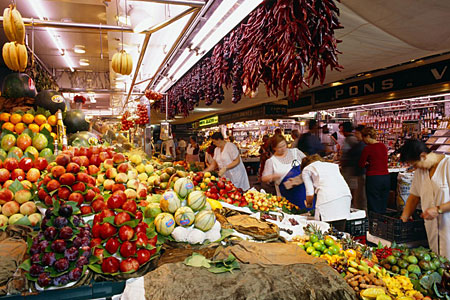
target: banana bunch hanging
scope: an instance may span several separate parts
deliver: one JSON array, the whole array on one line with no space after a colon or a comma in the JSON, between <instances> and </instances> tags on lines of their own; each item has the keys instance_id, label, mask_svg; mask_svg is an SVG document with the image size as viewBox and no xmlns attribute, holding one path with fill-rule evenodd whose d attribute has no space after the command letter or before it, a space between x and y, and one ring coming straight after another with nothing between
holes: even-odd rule
<instances>
[{"instance_id":1,"label":"banana bunch hanging","mask_svg":"<svg viewBox=\"0 0 450 300\"><path fill-rule=\"evenodd\" d=\"M16 9L15 5L11 5L4 10L3 17L3 26L5 34L7 38L10 42L4 44L2 52L3 59L8 68L15 71L23 72L27 65L28 56L26 46L24 45L25 35L25 27L20 12Z\"/></svg>"},{"instance_id":2,"label":"banana bunch hanging","mask_svg":"<svg viewBox=\"0 0 450 300\"><path fill-rule=\"evenodd\" d=\"M120 52L114 54L112 58L112 67L113 71L119 74L126 75L130 75L132 71L133 65L132 59L131 55L126 52L125 50L121 50Z\"/></svg>"}]
</instances>

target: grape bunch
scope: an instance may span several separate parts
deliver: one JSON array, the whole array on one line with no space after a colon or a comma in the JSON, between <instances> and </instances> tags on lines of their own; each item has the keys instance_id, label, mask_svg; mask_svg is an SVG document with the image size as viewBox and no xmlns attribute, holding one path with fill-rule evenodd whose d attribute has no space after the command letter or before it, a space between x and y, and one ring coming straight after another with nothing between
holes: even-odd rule
<instances>
[{"instance_id":1,"label":"grape bunch","mask_svg":"<svg viewBox=\"0 0 450 300\"><path fill-rule=\"evenodd\" d=\"M129 116L130 118L130 114L127 110L122 117L121 121L122 125L122 130L125 131L126 131L132 128L134 125L133 121L128 120Z\"/></svg>"},{"instance_id":2,"label":"grape bunch","mask_svg":"<svg viewBox=\"0 0 450 300\"><path fill-rule=\"evenodd\" d=\"M149 120L147 107L146 105L138 104L137 107L139 119L137 121L136 119L136 124L140 125L144 125L149 123Z\"/></svg>"},{"instance_id":3,"label":"grape bunch","mask_svg":"<svg viewBox=\"0 0 450 300\"><path fill-rule=\"evenodd\" d=\"M68 204L64 204L50 208L46 210L45 217L42 222L40 232L32 239L28 250L30 267L27 271L31 280L36 282L40 287L57 286L65 285L70 282L78 281L82 275L86 270L91 252L91 229L89 225L84 223L81 217L73 214L74 208Z\"/></svg>"}]
</instances>

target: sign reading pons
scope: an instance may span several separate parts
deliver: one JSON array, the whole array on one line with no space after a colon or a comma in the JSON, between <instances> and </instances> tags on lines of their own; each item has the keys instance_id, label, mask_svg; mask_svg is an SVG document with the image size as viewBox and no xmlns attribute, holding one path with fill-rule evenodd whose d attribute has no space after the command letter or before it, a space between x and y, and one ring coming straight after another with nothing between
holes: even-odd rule
<instances>
[{"instance_id":1,"label":"sign reading pons","mask_svg":"<svg viewBox=\"0 0 450 300\"><path fill-rule=\"evenodd\" d=\"M214 116L212 117L200 120L199 121L199 127L207 126L209 125L216 124L220 121L219 120L218 116Z\"/></svg>"}]
</instances>

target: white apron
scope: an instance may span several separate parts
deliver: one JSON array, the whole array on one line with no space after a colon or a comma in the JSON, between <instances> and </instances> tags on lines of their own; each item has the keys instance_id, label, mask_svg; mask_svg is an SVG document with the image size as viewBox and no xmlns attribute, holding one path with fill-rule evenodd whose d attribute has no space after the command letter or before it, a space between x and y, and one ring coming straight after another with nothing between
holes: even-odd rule
<instances>
[{"instance_id":1,"label":"white apron","mask_svg":"<svg viewBox=\"0 0 450 300\"><path fill-rule=\"evenodd\" d=\"M449 192L450 178L450 156L446 156L438 165L431 179L430 179L428 170L416 169L410 191L411 194L420 197L420 201L423 212L429 208L431 208L449 202L450 198ZM445 213L432 220L425 220L425 226L429 245L432 250L442 256L450 257L450 213Z\"/></svg>"},{"instance_id":2,"label":"white apron","mask_svg":"<svg viewBox=\"0 0 450 300\"><path fill-rule=\"evenodd\" d=\"M240 156L239 151L235 145L229 142L227 142L224 147L223 151L217 146L214 152L214 159L218 165L219 169L221 169L225 167L235 160L239 156L240 161L238 165L232 169L226 171L223 176L230 180L237 188L240 188L245 191L250 188L248 177L244 165Z\"/></svg>"}]
</instances>

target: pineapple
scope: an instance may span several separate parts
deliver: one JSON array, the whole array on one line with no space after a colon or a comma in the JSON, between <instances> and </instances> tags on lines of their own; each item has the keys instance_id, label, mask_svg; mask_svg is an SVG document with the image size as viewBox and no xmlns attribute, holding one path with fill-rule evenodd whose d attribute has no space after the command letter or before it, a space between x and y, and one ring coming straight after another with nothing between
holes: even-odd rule
<instances>
[{"instance_id":1,"label":"pineapple","mask_svg":"<svg viewBox=\"0 0 450 300\"><path fill-rule=\"evenodd\" d=\"M310 224L312 223L308 224L307 225L307 226L303 228L305 234L309 236L314 235L316 235L318 238L320 240L324 238L323 234L320 228L315 224Z\"/></svg>"}]
</instances>

